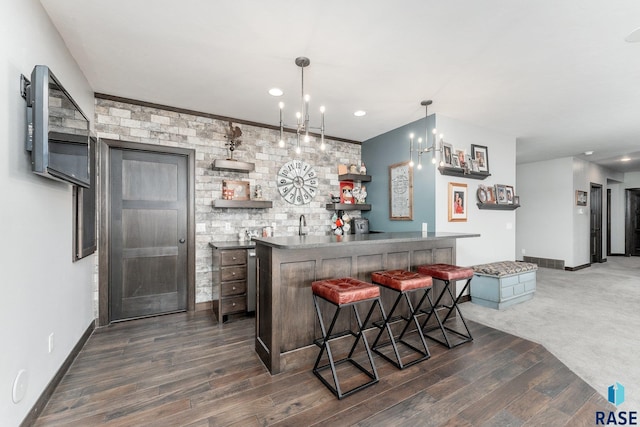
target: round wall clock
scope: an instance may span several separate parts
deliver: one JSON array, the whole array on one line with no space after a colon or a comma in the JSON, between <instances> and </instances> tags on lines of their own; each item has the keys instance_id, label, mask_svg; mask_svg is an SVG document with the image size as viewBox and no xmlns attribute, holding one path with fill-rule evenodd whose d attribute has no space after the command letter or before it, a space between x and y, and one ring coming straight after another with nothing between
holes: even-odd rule
<instances>
[{"instance_id":1,"label":"round wall clock","mask_svg":"<svg viewBox=\"0 0 640 427\"><path fill-rule=\"evenodd\" d=\"M312 166L305 162L300 160L291 160L284 164L280 169L277 175L277 184L278 190L282 197L289 203L296 205L302 205L310 202L315 196L318 185L318 177Z\"/></svg>"}]
</instances>

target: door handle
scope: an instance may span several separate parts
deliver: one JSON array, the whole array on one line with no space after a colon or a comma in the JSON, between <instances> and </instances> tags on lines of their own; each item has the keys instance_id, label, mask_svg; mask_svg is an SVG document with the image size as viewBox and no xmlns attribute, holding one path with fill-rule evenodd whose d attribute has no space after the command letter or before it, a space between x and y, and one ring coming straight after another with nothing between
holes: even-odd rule
<instances>
[{"instance_id":1,"label":"door handle","mask_svg":"<svg viewBox=\"0 0 640 427\"><path fill-rule=\"evenodd\" d=\"M185 239L183 238L182 237L179 241L179 243L184 244L185 243Z\"/></svg>"}]
</instances>

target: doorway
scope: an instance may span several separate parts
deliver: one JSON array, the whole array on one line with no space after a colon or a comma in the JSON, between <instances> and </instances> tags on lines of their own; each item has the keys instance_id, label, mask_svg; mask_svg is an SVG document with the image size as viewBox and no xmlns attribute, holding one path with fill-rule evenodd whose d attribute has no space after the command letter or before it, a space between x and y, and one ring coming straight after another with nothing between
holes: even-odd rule
<instances>
[{"instance_id":1,"label":"doorway","mask_svg":"<svg viewBox=\"0 0 640 427\"><path fill-rule=\"evenodd\" d=\"M603 261L602 252L602 185L591 183L590 192L590 255L590 263L599 263Z\"/></svg>"},{"instance_id":2,"label":"doorway","mask_svg":"<svg viewBox=\"0 0 640 427\"><path fill-rule=\"evenodd\" d=\"M625 233L626 237L625 242L625 256L640 256L640 189L635 189L626 189L626 196L625 227Z\"/></svg>"},{"instance_id":3,"label":"doorway","mask_svg":"<svg viewBox=\"0 0 640 427\"><path fill-rule=\"evenodd\" d=\"M102 326L111 322L195 309L195 279L194 174L195 156L192 150L108 140L104 140L101 149L101 183L104 190L101 195L101 229L99 295L99 322Z\"/></svg>"}]
</instances>

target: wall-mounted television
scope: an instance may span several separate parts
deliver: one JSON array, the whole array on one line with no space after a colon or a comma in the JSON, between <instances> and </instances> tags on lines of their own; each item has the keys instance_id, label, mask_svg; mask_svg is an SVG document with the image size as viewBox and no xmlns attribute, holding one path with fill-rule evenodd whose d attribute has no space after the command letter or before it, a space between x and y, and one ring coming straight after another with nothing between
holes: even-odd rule
<instances>
[{"instance_id":1,"label":"wall-mounted television","mask_svg":"<svg viewBox=\"0 0 640 427\"><path fill-rule=\"evenodd\" d=\"M35 65L31 75L31 81L26 83L27 117L27 131L26 150L31 152L31 162L33 172L49 178L70 183L84 187L89 187L90 183L90 121L59 81L47 66L41 65Z\"/></svg>"}]
</instances>

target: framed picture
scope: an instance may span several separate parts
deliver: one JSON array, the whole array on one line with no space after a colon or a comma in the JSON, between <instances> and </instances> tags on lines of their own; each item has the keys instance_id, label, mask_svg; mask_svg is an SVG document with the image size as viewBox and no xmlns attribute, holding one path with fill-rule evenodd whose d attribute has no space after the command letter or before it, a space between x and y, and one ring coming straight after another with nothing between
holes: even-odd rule
<instances>
[{"instance_id":1,"label":"framed picture","mask_svg":"<svg viewBox=\"0 0 640 427\"><path fill-rule=\"evenodd\" d=\"M455 168L459 168L461 167L459 159L455 154L452 154L451 162L452 160L451 166Z\"/></svg>"},{"instance_id":2,"label":"framed picture","mask_svg":"<svg viewBox=\"0 0 640 427\"><path fill-rule=\"evenodd\" d=\"M389 194L390 220L412 220L413 188L413 169L409 165L409 161L395 164L389 166Z\"/></svg>"},{"instance_id":3,"label":"framed picture","mask_svg":"<svg viewBox=\"0 0 640 427\"><path fill-rule=\"evenodd\" d=\"M580 190L576 191L576 205L579 206L586 206L587 204L587 192L585 191L578 191Z\"/></svg>"},{"instance_id":4,"label":"framed picture","mask_svg":"<svg viewBox=\"0 0 640 427\"><path fill-rule=\"evenodd\" d=\"M472 158L478 162L478 171L483 172L489 172L488 149L486 146L472 144L471 147L472 154Z\"/></svg>"},{"instance_id":5,"label":"framed picture","mask_svg":"<svg viewBox=\"0 0 640 427\"><path fill-rule=\"evenodd\" d=\"M223 180L223 198L230 200L250 200L250 183L247 181L239 181Z\"/></svg>"},{"instance_id":6,"label":"framed picture","mask_svg":"<svg viewBox=\"0 0 640 427\"><path fill-rule=\"evenodd\" d=\"M340 185L340 203L351 204L356 203L353 195L353 190L354 186L353 182L349 181L341 181L339 185Z\"/></svg>"},{"instance_id":7,"label":"framed picture","mask_svg":"<svg viewBox=\"0 0 640 427\"><path fill-rule=\"evenodd\" d=\"M486 199L485 203L488 204L496 204L496 197L495 188L492 186L485 188Z\"/></svg>"},{"instance_id":8,"label":"framed picture","mask_svg":"<svg viewBox=\"0 0 640 427\"><path fill-rule=\"evenodd\" d=\"M459 166L457 166L463 168L465 164L465 152L464 150L456 149L455 152L455 156L457 157Z\"/></svg>"},{"instance_id":9,"label":"framed picture","mask_svg":"<svg viewBox=\"0 0 640 427\"><path fill-rule=\"evenodd\" d=\"M508 204L514 204L514 196L515 196L513 187L511 186L505 186L505 189L507 201Z\"/></svg>"},{"instance_id":10,"label":"framed picture","mask_svg":"<svg viewBox=\"0 0 640 427\"><path fill-rule=\"evenodd\" d=\"M496 200L498 204L508 204L507 194L505 185L496 184L495 187L496 196Z\"/></svg>"},{"instance_id":11,"label":"framed picture","mask_svg":"<svg viewBox=\"0 0 640 427\"><path fill-rule=\"evenodd\" d=\"M514 196L514 204L516 205L520 205L520 201L519 196Z\"/></svg>"},{"instance_id":12,"label":"framed picture","mask_svg":"<svg viewBox=\"0 0 640 427\"><path fill-rule=\"evenodd\" d=\"M467 184L449 182L448 199L448 222L462 222L467 221Z\"/></svg>"},{"instance_id":13,"label":"framed picture","mask_svg":"<svg viewBox=\"0 0 640 427\"><path fill-rule=\"evenodd\" d=\"M451 167L453 166L452 161L452 151L453 149L451 144L446 143L442 143L443 153L443 161L445 166Z\"/></svg>"},{"instance_id":14,"label":"framed picture","mask_svg":"<svg viewBox=\"0 0 640 427\"><path fill-rule=\"evenodd\" d=\"M479 164L477 160L473 159L471 162L471 171L475 172L479 172Z\"/></svg>"}]
</instances>

